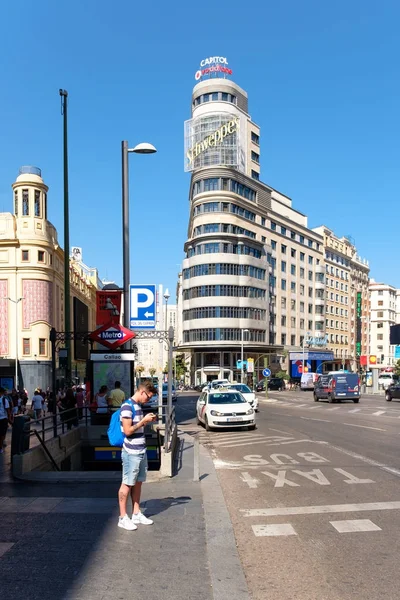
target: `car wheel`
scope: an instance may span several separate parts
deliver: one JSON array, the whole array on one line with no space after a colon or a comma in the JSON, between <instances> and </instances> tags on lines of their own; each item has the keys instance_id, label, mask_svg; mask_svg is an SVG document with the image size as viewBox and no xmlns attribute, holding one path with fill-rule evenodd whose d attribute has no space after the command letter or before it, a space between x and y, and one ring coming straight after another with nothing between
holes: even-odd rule
<instances>
[{"instance_id":1,"label":"car wheel","mask_svg":"<svg viewBox=\"0 0 400 600\"><path fill-rule=\"evenodd\" d=\"M248 430L250 431L251 430L255 430L257 427L255 423L254 425L252 425L248 426Z\"/></svg>"},{"instance_id":2,"label":"car wheel","mask_svg":"<svg viewBox=\"0 0 400 600\"><path fill-rule=\"evenodd\" d=\"M328 403L334 403L335 401L332 395L330 394L328 394Z\"/></svg>"},{"instance_id":3,"label":"car wheel","mask_svg":"<svg viewBox=\"0 0 400 600\"><path fill-rule=\"evenodd\" d=\"M202 425L202 423L197 415L196 418L197 425Z\"/></svg>"},{"instance_id":4,"label":"car wheel","mask_svg":"<svg viewBox=\"0 0 400 600\"><path fill-rule=\"evenodd\" d=\"M319 400L316 394L315 393L314 391L313 398L314 396L314 401L316 402L320 401Z\"/></svg>"},{"instance_id":5,"label":"car wheel","mask_svg":"<svg viewBox=\"0 0 400 600\"><path fill-rule=\"evenodd\" d=\"M359 403L359 398L353 398L353 402L355 403Z\"/></svg>"},{"instance_id":6,"label":"car wheel","mask_svg":"<svg viewBox=\"0 0 400 600\"><path fill-rule=\"evenodd\" d=\"M386 392L385 397L386 397L386 401L390 402L391 400L392 402L392 398L390 394L391 393Z\"/></svg>"},{"instance_id":7,"label":"car wheel","mask_svg":"<svg viewBox=\"0 0 400 600\"><path fill-rule=\"evenodd\" d=\"M205 427L206 431L210 432L211 431L211 427L209 425L208 420L206 415L205 418Z\"/></svg>"}]
</instances>

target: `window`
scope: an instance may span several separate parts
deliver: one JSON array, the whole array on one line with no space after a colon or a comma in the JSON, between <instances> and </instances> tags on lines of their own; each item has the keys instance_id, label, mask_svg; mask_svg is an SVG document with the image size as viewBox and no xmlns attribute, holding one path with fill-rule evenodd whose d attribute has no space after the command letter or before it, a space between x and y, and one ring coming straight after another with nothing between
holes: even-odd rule
<instances>
[{"instance_id":1,"label":"window","mask_svg":"<svg viewBox=\"0 0 400 600\"><path fill-rule=\"evenodd\" d=\"M14 195L14 212L15 216L18 216L18 190L15 190Z\"/></svg>"},{"instance_id":2,"label":"window","mask_svg":"<svg viewBox=\"0 0 400 600\"><path fill-rule=\"evenodd\" d=\"M282 272L286 272L286 261L281 261L281 270Z\"/></svg>"},{"instance_id":3,"label":"window","mask_svg":"<svg viewBox=\"0 0 400 600\"><path fill-rule=\"evenodd\" d=\"M38 262L44 262L44 258L45 254L44 251L39 250L38 253Z\"/></svg>"},{"instance_id":4,"label":"window","mask_svg":"<svg viewBox=\"0 0 400 600\"><path fill-rule=\"evenodd\" d=\"M281 288L282 290L286 290L286 279L282 279L281 282Z\"/></svg>"},{"instance_id":5,"label":"window","mask_svg":"<svg viewBox=\"0 0 400 600\"><path fill-rule=\"evenodd\" d=\"M22 250L22 261L24 262L29 261L29 250Z\"/></svg>"},{"instance_id":6,"label":"window","mask_svg":"<svg viewBox=\"0 0 400 600\"><path fill-rule=\"evenodd\" d=\"M251 133L251 141L256 144L259 145L259 140L260 142L259 136L253 130Z\"/></svg>"},{"instance_id":7,"label":"window","mask_svg":"<svg viewBox=\"0 0 400 600\"><path fill-rule=\"evenodd\" d=\"M378 340L383 340L383 334L378 334L377 337Z\"/></svg>"},{"instance_id":8,"label":"window","mask_svg":"<svg viewBox=\"0 0 400 600\"><path fill-rule=\"evenodd\" d=\"M300 235L299 238L299 240L301 244L304 244L304 239L305 239L303 235Z\"/></svg>"},{"instance_id":9,"label":"window","mask_svg":"<svg viewBox=\"0 0 400 600\"><path fill-rule=\"evenodd\" d=\"M292 299L291 300L291 310L295 310L296 308L296 300Z\"/></svg>"},{"instance_id":10,"label":"window","mask_svg":"<svg viewBox=\"0 0 400 600\"><path fill-rule=\"evenodd\" d=\"M313 306L312 304L308 304L308 314L313 314Z\"/></svg>"},{"instance_id":11,"label":"window","mask_svg":"<svg viewBox=\"0 0 400 600\"><path fill-rule=\"evenodd\" d=\"M271 221L271 230L276 231L277 227L277 224L275 222Z\"/></svg>"},{"instance_id":12,"label":"window","mask_svg":"<svg viewBox=\"0 0 400 600\"><path fill-rule=\"evenodd\" d=\"M219 189L219 178L209 178L204 180L204 191L215 191Z\"/></svg>"},{"instance_id":13,"label":"window","mask_svg":"<svg viewBox=\"0 0 400 600\"><path fill-rule=\"evenodd\" d=\"M309 281L313 281L313 273L312 271L308 271L308 279Z\"/></svg>"},{"instance_id":14,"label":"window","mask_svg":"<svg viewBox=\"0 0 400 600\"><path fill-rule=\"evenodd\" d=\"M313 329L313 322L314 321L310 320L308 322L308 329L311 330Z\"/></svg>"},{"instance_id":15,"label":"window","mask_svg":"<svg viewBox=\"0 0 400 600\"><path fill-rule=\"evenodd\" d=\"M378 301L378 306L383 306L383 301Z\"/></svg>"},{"instance_id":16,"label":"window","mask_svg":"<svg viewBox=\"0 0 400 600\"><path fill-rule=\"evenodd\" d=\"M251 177L256 180L259 181L259 173L253 170L251 170Z\"/></svg>"},{"instance_id":17,"label":"window","mask_svg":"<svg viewBox=\"0 0 400 600\"><path fill-rule=\"evenodd\" d=\"M314 288L310 287L308 289L308 295L311 299L313 296L313 289Z\"/></svg>"},{"instance_id":18,"label":"window","mask_svg":"<svg viewBox=\"0 0 400 600\"><path fill-rule=\"evenodd\" d=\"M23 338L23 345L22 343L23 349L23 355L29 355L30 353L30 339L28 338Z\"/></svg>"},{"instance_id":19,"label":"window","mask_svg":"<svg viewBox=\"0 0 400 600\"><path fill-rule=\"evenodd\" d=\"M296 250L292 248L291 249L291 257L294 258L296 257Z\"/></svg>"},{"instance_id":20,"label":"window","mask_svg":"<svg viewBox=\"0 0 400 600\"><path fill-rule=\"evenodd\" d=\"M39 338L39 355L41 356L45 356L46 354L46 339L44 338Z\"/></svg>"},{"instance_id":21,"label":"window","mask_svg":"<svg viewBox=\"0 0 400 600\"><path fill-rule=\"evenodd\" d=\"M281 307L282 309L286 309L286 299L287 298L283 297L281 299Z\"/></svg>"},{"instance_id":22,"label":"window","mask_svg":"<svg viewBox=\"0 0 400 600\"><path fill-rule=\"evenodd\" d=\"M49 264L52 265L53 265L53 258L52 254L49 254Z\"/></svg>"},{"instance_id":23,"label":"window","mask_svg":"<svg viewBox=\"0 0 400 600\"><path fill-rule=\"evenodd\" d=\"M300 295L303 296L304 296L305 288L305 286L301 284L300 287Z\"/></svg>"},{"instance_id":24,"label":"window","mask_svg":"<svg viewBox=\"0 0 400 600\"><path fill-rule=\"evenodd\" d=\"M303 313L304 313L304 302L300 302L300 312Z\"/></svg>"},{"instance_id":25,"label":"window","mask_svg":"<svg viewBox=\"0 0 400 600\"><path fill-rule=\"evenodd\" d=\"M377 317L379 318L383 318L383 311L378 311L377 313Z\"/></svg>"},{"instance_id":26,"label":"window","mask_svg":"<svg viewBox=\"0 0 400 600\"><path fill-rule=\"evenodd\" d=\"M261 236L261 241L265 243L266 241L266 237L265 236Z\"/></svg>"},{"instance_id":27,"label":"window","mask_svg":"<svg viewBox=\"0 0 400 600\"><path fill-rule=\"evenodd\" d=\"M291 275L296 275L296 267L295 265L291 265L290 269Z\"/></svg>"},{"instance_id":28,"label":"window","mask_svg":"<svg viewBox=\"0 0 400 600\"><path fill-rule=\"evenodd\" d=\"M296 335L294 334L292 335L291 336L291 345L294 346L296 345Z\"/></svg>"},{"instance_id":29,"label":"window","mask_svg":"<svg viewBox=\"0 0 400 600\"><path fill-rule=\"evenodd\" d=\"M263 217L261 217L261 225L264 226L266 225L266 219Z\"/></svg>"},{"instance_id":30,"label":"window","mask_svg":"<svg viewBox=\"0 0 400 600\"><path fill-rule=\"evenodd\" d=\"M377 328L383 328L383 323L378 323L377 326Z\"/></svg>"},{"instance_id":31,"label":"window","mask_svg":"<svg viewBox=\"0 0 400 600\"><path fill-rule=\"evenodd\" d=\"M251 151L251 157L252 161L253 161L258 164L259 164L259 154L253 151Z\"/></svg>"},{"instance_id":32,"label":"window","mask_svg":"<svg viewBox=\"0 0 400 600\"><path fill-rule=\"evenodd\" d=\"M291 286L291 292L295 293L296 291L296 284L295 282L291 282L290 288Z\"/></svg>"},{"instance_id":33,"label":"window","mask_svg":"<svg viewBox=\"0 0 400 600\"><path fill-rule=\"evenodd\" d=\"M272 240L271 241L271 246L272 250L276 250L276 241Z\"/></svg>"},{"instance_id":34,"label":"window","mask_svg":"<svg viewBox=\"0 0 400 600\"><path fill-rule=\"evenodd\" d=\"M305 254L302 252L300 252L300 261L303 262L304 262L305 258Z\"/></svg>"},{"instance_id":35,"label":"window","mask_svg":"<svg viewBox=\"0 0 400 600\"><path fill-rule=\"evenodd\" d=\"M286 326L286 317L287 316L283 315L281 317L281 326Z\"/></svg>"},{"instance_id":36,"label":"window","mask_svg":"<svg viewBox=\"0 0 400 600\"><path fill-rule=\"evenodd\" d=\"M285 345L286 343L286 334L281 334L281 345Z\"/></svg>"},{"instance_id":37,"label":"window","mask_svg":"<svg viewBox=\"0 0 400 600\"><path fill-rule=\"evenodd\" d=\"M296 324L296 319L295 317L291 317L290 322L292 328L295 328Z\"/></svg>"},{"instance_id":38,"label":"window","mask_svg":"<svg viewBox=\"0 0 400 600\"><path fill-rule=\"evenodd\" d=\"M281 226L281 234L285 236L286 236L286 233L287 231L285 227Z\"/></svg>"},{"instance_id":39,"label":"window","mask_svg":"<svg viewBox=\"0 0 400 600\"><path fill-rule=\"evenodd\" d=\"M296 233L294 231L290 231L290 236L292 240L295 240L296 238Z\"/></svg>"},{"instance_id":40,"label":"window","mask_svg":"<svg viewBox=\"0 0 400 600\"><path fill-rule=\"evenodd\" d=\"M22 212L23 216L29 216L29 193L28 189L23 189L22 192Z\"/></svg>"},{"instance_id":41,"label":"window","mask_svg":"<svg viewBox=\"0 0 400 600\"><path fill-rule=\"evenodd\" d=\"M213 92L211 96L212 96L212 101L218 101L218 92Z\"/></svg>"},{"instance_id":42,"label":"window","mask_svg":"<svg viewBox=\"0 0 400 600\"><path fill-rule=\"evenodd\" d=\"M305 322L304 319L300 319L300 329L304 329Z\"/></svg>"},{"instance_id":43,"label":"window","mask_svg":"<svg viewBox=\"0 0 400 600\"><path fill-rule=\"evenodd\" d=\"M379 296L383 296L383 290L378 290L378 294Z\"/></svg>"},{"instance_id":44,"label":"window","mask_svg":"<svg viewBox=\"0 0 400 600\"><path fill-rule=\"evenodd\" d=\"M302 267L300 267L300 278L304 279L305 273L305 269Z\"/></svg>"},{"instance_id":45,"label":"window","mask_svg":"<svg viewBox=\"0 0 400 600\"><path fill-rule=\"evenodd\" d=\"M34 211L35 217L41 217L40 202L40 192L39 190L35 190L34 197Z\"/></svg>"},{"instance_id":46,"label":"window","mask_svg":"<svg viewBox=\"0 0 400 600\"><path fill-rule=\"evenodd\" d=\"M314 257L310 256L308 258L308 264L311 265L313 264L313 258Z\"/></svg>"},{"instance_id":47,"label":"window","mask_svg":"<svg viewBox=\"0 0 400 600\"><path fill-rule=\"evenodd\" d=\"M287 246L282 244L281 246L281 250L282 254L286 254L287 248Z\"/></svg>"},{"instance_id":48,"label":"window","mask_svg":"<svg viewBox=\"0 0 400 600\"><path fill-rule=\"evenodd\" d=\"M309 239L308 242L308 247L312 248L313 246L313 241Z\"/></svg>"}]
</instances>

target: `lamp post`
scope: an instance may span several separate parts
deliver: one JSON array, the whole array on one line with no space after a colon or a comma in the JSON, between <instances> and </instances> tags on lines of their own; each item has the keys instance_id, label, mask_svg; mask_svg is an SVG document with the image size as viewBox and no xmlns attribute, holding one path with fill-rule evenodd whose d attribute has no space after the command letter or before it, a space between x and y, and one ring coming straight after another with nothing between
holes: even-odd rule
<instances>
[{"instance_id":1,"label":"lamp post","mask_svg":"<svg viewBox=\"0 0 400 600\"><path fill-rule=\"evenodd\" d=\"M243 370L244 352L244 334L245 332L249 332L249 329L242 329L241 332L241 383L243 383Z\"/></svg>"},{"instance_id":2,"label":"lamp post","mask_svg":"<svg viewBox=\"0 0 400 600\"><path fill-rule=\"evenodd\" d=\"M168 301L170 297L170 296L168 288L167 288L163 296L165 301L165 331L168 331Z\"/></svg>"},{"instance_id":3,"label":"lamp post","mask_svg":"<svg viewBox=\"0 0 400 600\"><path fill-rule=\"evenodd\" d=\"M130 149L127 141L121 141L122 159L122 219L123 261L123 288L124 314L123 325L128 329L130 325L129 318L129 295L130 273L130 250L129 227L129 180L128 157L128 153L145 154L151 154L157 152L156 148L152 144L146 143L141 143Z\"/></svg>"},{"instance_id":4,"label":"lamp post","mask_svg":"<svg viewBox=\"0 0 400 600\"><path fill-rule=\"evenodd\" d=\"M16 309L15 318L15 374L15 378L14 387L18 392L18 340L19 336L18 315L18 305L25 297L20 297L15 300L9 297L5 297L4 300L7 300L15 304Z\"/></svg>"}]
</instances>

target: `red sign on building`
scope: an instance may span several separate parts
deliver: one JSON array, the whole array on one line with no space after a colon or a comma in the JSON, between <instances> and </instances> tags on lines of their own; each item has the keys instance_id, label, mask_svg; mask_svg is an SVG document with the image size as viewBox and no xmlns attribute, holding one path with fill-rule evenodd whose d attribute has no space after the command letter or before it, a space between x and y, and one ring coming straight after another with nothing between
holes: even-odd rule
<instances>
[{"instance_id":1,"label":"red sign on building","mask_svg":"<svg viewBox=\"0 0 400 600\"><path fill-rule=\"evenodd\" d=\"M122 291L118 290L101 290L96 292L96 325L99 326L111 323L119 323L121 310L121 301Z\"/></svg>"},{"instance_id":2,"label":"red sign on building","mask_svg":"<svg viewBox=\"0 0 400 600\"><path fill-rule=\"evenodd\" d=\"M102 326L88 336L93 340L111 349L114 349L126 343L135 337L135 333L117 323L109 322L107 324Z\"/></svg>"}]
</instances>

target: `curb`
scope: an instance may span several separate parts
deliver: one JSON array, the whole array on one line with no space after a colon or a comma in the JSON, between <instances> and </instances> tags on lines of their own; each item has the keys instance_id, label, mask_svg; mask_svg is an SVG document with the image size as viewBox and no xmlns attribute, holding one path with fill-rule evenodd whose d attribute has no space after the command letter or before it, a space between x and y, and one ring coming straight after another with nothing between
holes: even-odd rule
<instances>
[{"instance_id":1,"label":"curb","mask_svg":"<svg viewBox=\"0 0 400 600\"><path fill-rule=\"evenodd\" d=\"M222 491L211 456L204 446L200 446L200 467L201 473L200 482L203 498L204 513L206 528L206 541L210 576L214 600L250 600L250 597L245 576L238 552L232 524Z\"/></svg>"}]
</instances>

